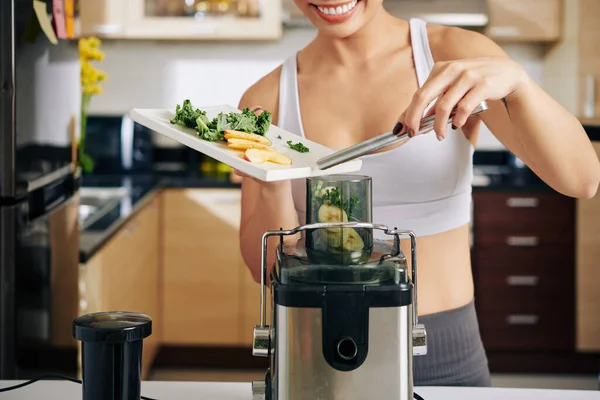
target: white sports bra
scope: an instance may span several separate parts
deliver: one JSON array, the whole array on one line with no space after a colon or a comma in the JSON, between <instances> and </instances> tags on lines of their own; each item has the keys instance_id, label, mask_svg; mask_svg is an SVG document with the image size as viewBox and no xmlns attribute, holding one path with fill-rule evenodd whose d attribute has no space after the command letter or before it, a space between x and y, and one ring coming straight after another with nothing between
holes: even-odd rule
<instances>
[{"instance_id":1,"label":"white sports bra","mask_svg":"<svg viewBox=\"0 0 600 400\"><path fill-rule=\"evenodd\" d=\"M357 174L370 176L372 180L373 222L414 231L417 236L426 236L450 230L468 223L471 215L472 167L473 146L460 129L454 132L450 130L443 141L438 141L434 132L415 137L403 145L391 150L362 157L362 168ZM305 138L301 118L297 82L297 60L295 55L286 60L282 67L280 82L278 126ZM419 87L426 81L434 63L429 44L426 23L418 19L411 19L410 25L413 54ZM305 224L306 200L306 180L293 180L292 185L294 204L301 224ZM377 230L377 238L390 238Z\"/></svg>"}]
</instances>

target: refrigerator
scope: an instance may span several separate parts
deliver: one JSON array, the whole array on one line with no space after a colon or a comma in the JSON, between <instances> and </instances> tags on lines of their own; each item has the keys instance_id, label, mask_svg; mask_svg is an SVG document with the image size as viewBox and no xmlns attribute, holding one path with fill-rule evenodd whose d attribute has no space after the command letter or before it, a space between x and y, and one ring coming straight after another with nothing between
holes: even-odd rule
<instances>
[{"instance_id":1,"label":"refrigerator","mask_svg":"<svg viewBox=\"0 0 600 400\"><path fill-rule=\"evenodd\" d=\"M72 371L76 366L77 345L71 336L71 322L76 317L78 308L78 270L79 266L78 195L79 180L75 160L75 145L78 132L81 98L78 46L75 40L62 39L53 44L41 28L39 15L34 10L33 4L45 6L46 17L51 16L59 0L36 1L28 0L0 0L0 380L28 378L30 373Z\"/></svg>"}]
</instances>

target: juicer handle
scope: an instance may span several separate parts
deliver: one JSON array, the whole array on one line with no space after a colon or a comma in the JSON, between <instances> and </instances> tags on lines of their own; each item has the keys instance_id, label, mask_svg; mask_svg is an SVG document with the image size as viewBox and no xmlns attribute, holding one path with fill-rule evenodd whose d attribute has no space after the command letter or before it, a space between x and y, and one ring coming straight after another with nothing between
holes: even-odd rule
<instances>
[{"instance_id":1,"label":"juicer handle","mask_svg":"<svg viewBox=\"0 0 600 400\"><path fill-rule=\"evenodd\" d=\"M268 238L275 236L290 236L307 230L329 228L360 228L382 230L386 234L395 236L399 241L399 235L406 235L411 237L411 259L412 279L414 287L413 294L413 325L416 326L418 322L417 285L417 269L416 246L416 236L414 232L407 230L389 229L386 225L360 222L339 222L337 223L316 223L297 227L290 230L275 230L265 232L262 237L261 262L261 282L260 305L260 328L266 328L266 300L267 254Z\"/></svg>"}]
</instances>

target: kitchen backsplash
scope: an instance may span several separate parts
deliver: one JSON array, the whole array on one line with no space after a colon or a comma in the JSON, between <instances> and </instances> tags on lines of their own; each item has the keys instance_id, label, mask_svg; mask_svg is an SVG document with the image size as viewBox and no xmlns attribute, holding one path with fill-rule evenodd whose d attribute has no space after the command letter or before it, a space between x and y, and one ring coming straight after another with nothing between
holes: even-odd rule
<instances>
[{"instance_id":1,"label":"kitchen backsplash","mask_svg":"<svg viewBox=\"0 0 600 400\"><path fill-rule=\"evenodd\" d=\"M106 56L99 67L108 73L108 81L104 84L105 94L93 98L90 113L106 115L122 115L132 108L173 108L186 97L199 105L229 104L236 105L245 89L265 74L274 69L288 57L314 39L314 31L309 29L286 30L282 40L275 42L172 42L104 41L103 46ZM512 44L503 47L511 57L521 64L536 81L543 85L544 66L543 61L544 51L542 45ZM480 135L478 149L504 149L503 145L484 127Z\"/></svg>"}]
</instances>

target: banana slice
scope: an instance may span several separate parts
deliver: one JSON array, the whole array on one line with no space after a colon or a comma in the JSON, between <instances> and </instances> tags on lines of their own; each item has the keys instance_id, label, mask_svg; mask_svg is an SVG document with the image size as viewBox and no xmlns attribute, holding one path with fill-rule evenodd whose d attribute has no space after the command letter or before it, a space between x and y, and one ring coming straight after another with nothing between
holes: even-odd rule
<instances>
[{"instance_id":1,"label":"banana slice","mask_svg":"<svg viewBox=\"0 0 600 400\"><path fill-rule=\"evenodd\" d=\"M363 250L364 246L364 242L358 233L354 229L350 228L344 228L342 238L343 236L343 250L350 252L354 252Z\"/></svg>"},{"instance_id":2,"label":"banana slice","mask_svg":"<svg viewBox=\"0 0 600 400\"><path fill-rule=\"evenodd\" d=\"M345 211L338 207L329 205L328 204L324 204L320 206L318 212L318 216L319 222L325 223L338 222L348 222L348 217ZM333 229L339 229L338 227Z\"/></svg>"},{"instance_id":3,"label":"banana slice","mask_svg":"<svg viewBox=\"0 0 600 400\"><path fill-rule=\"evenodd\" d=\"M229 138L227 142L228 147L239 150L256 149L268 149L270 148L266 145L256 141L242 139L234 138Z\"/></svg>"},{"instance_id":4,"label":"banana slice","mask_svg":"<svg viewBox=\"0 0 600 400\"><path fill-rule=\"evenodd\" d=\"M362 251L364 247L364 242L357 231L352 228L336 228L332 230L327 231L327 243L330 249L340 252L353 252Z\"/></svg>"},{"instance_id":5,"label":"banana slice","mask_svg":"<svg viewBox=\"0 0 600 400\"><path fill-rule=\"evenodd\" d=\"M336 229L328 230L325 234L327 238L327 244L330 250L331 249L337 251L341 251L343 243L343 236L341 230L341 228L334 228Z\"/></svg>"},{"instance_id":6,"label":"banana slice","mask_svg":"<svg viewBox=\"0 0 600 400\"><path fill-rule=\"evenodd\" d=\"M322 197L326 195L327 193L327 191L331 191L337 187L333 186L327 186L329 187L325 187L320 190L320 197Z\"/></svg>"}]
</instances>

